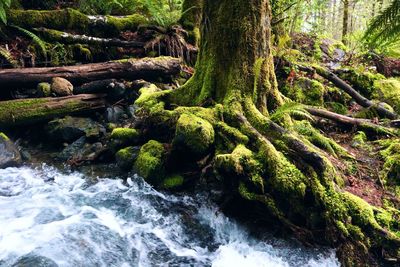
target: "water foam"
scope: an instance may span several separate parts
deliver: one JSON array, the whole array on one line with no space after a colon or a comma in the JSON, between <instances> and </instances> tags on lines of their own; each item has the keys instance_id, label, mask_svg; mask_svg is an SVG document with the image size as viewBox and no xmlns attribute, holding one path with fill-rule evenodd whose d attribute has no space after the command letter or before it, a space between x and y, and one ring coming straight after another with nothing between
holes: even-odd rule
<instances>
[{"instance_id":1,"label":"water foam","mask_svg":"<svg viewBox=\"0 0 400 267\"><path fill-rule=\"evenodd\" d=\"M55 264L42 266L221 266L258 266L308 266L312 267L321 266L331 267L340 265L331 250L325 253L288 244L285 241L251 237L242 226L218 212L217 208L200 196L189 197L166 194L156 191L139 177L133 176L124 184L122 180L100 179L96 184L90 184L81 173L63 173L54 168L45 165L40 168L10 168L0 171L0 266L11 266L17 262L26 261L33 266L39 266L45 262Z\"/></svg>"}]
</instances>

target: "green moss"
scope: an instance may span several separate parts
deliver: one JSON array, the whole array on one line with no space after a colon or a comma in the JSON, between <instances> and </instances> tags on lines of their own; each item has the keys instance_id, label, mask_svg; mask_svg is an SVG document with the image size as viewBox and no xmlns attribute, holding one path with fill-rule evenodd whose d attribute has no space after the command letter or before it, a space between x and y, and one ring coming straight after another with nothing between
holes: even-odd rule
<instances>
[{"instance_id":1,"label":"green moss","mask_svg":"<svg viewBox=\"0 0 400 267\"><path fill-rule=\"evenodd\" d=\"M365 145L365 141L366 143L368 140L367 135L362 131L358 131L354 137L353 136L352 142L352 146L355 147L361 147Z\"/></svg>"},{"instance_id":2,"label":"green moss","mask_svg":"<svg viewBox=\"0 0 400 267\"><path fill-rule=\"evenodd\" d=\"M294 130L311 142L314 145L322 149L335 156L341 156L350 157L347 151L333 140L324 136L307 121L294 122Z\"/></svg>"},{"instance_id":3,"label":"green moss","mask_svg":"<svg viewBox=\"0 0 400 267\"><path fill-rule=\"evenodd\" d=\"M293 85L286 85L284 92L286 96L299 103L311 105L323 105L324 101L324 95L326 91L324 85L317 81L305 77L301 77L294 81Z\"/></svg>"},{"instance_id":4,"label":"green moss","mask_svg":"<svg viewBox=\"0 0 400 267\"><path fill-rule=\"evenodd\" d=\"M400 80L395 78L390 78L392 79L383 79L375 81L374 86L375 86L375 90L372 95L375 99L378 99L387 103L392 106L398 112L400 112Z\"/></svg>"},{"instance_id":5,"label":"green moss","mask_svg":"<svg viewBox=\"0 0 400 267\"><path fill-rule=\"evenodd\" d=\"M257 161L255 157L256 155L250 150L243 145L238 145L232 152L231 154L227 154L217 155L215 159L215 165L216 169L228 174L246 178L260 193L264 193L264 182L262 176L263 168L259 161Z\"/></svg>"},{"instance_id":6,"label":"green moss","mask_svg":"<svg viewBox=\"0 0 400 267\"><path fill-rule=\"evenodd\" d=\"M147 18L139 14L135 14L128 16L120 17L106 16L99 18L88 16L76 10L69 8L66 9L54 10L17 10L19 9L9 10L7 15L9 23L20 26L24 28L38 28L43 27L58 30L77 30L81 32L95 34L104 36L117 35L122 31L131 30L136 30L139 25L150 23Z\"/></svg>"},{"instance_id":7,"label":"green moss","mask_svg":"<svg viewBox=\"0 0 400 267\"><path fill-rule=\"evenodd\" d=\"M346 81L350 84L358 91L366 97L369 98L374 94L375 88L376 87L375 82L385 78L383 75L379 74L372 73L364 70L357 70L353 68L351 68L343 71L339 71L339 77Z\"/></svg>"},{"instance_id":8,"label":"green moss","mask_svg":"<svg viewBox=\"0 0 400 267\"><path fill-rule=\"evenodd\" d=\"M31 124L35 122L50 119L56 117L83 111L88 110L93 108L93 102L89 101L81 101L73 98L64 100L63 105L55 106L50 109L48 108L49 100L48 98L38 98L34 99L26 99L6 101L0 101L0 126L15 126L23 124Z\"/></svg>"},{"instance_id":9,"label":"green moss","mask_svg":"<svg viewBox=\"0 0 400 267\"><path fill-rule=\"evenodd\" d=\"M51 96L51 85L48 83L39 83L37 87L38 95L41 97L47 97Z\"/></svg>"},{"instance_id":10,"label":"green moss","mask_svg":"<svg viewBox=\"0 0 400 267\"><path fill-rule=\"evenodd\" d=\"M137 157L138 153L138 148L136 147L127 147L118 151L115 156L116 157L116 161L119 167L127 170L132 169L134 162Z\"/></svg>"},{"instance_id":11,"label":"green moss","mask_svg":"<svg viewBox=\"0 0 400 267\"><path fill-rule=\"evenodd\" d=\"M5 133L0 132L0 138L4 140L5 141L6 141L10 140L7 135L3 134Z\"/></svg>"},{"instance_id":12,"label":"green moss","mask_svg":"<svg viewBox=\"0 0 400 267\"><path fill-rule=\"evenodd\" d=\"M111 134L111 138L114 140L118 141L125 144L133 144L138 141L139 133L136 129L128 128L114 128Z\"/></svg>"},{"instance_id":13,"label":"green moss","mask_svg":"<svg viewBox=\"0 0 400 267\"><path fill-rule=\"evenodd\" d=\"M174 189L178 188L182 186L184 182L184 177L180 175L173 175L164 179L163 184L162 182L162 187L166 189Z\"/></svg>"},{"instance_id":14,"label":"green moss","mask_svg":"<svg viewBox=\"0 0 400 267\"><path fill-rule=\"evenodd\" d=\"M329 110L336 113L346 115L348 112L348 108L344 105L340 103L336 102L325 102L324 106Z\"/></svg>"},{"instance_id":15,"label":"green moss","mask_svg":"<svg viewBox=\"0 0 400 267\"><path fill-rule=\"evenodd\" d=\"M166 152L164 146L160 143L154 140L150 140L150 141L141 147L139 154L135 162L134 167L138 174L148 181L154 184L158 184L161 182L165 175L164 157Z\"/></svg>"},{"instance_id":16,"label":"green moss","mask_svg":"<svg viewBox=\"0 0 400 267\"><path fill-rule=\"evenodd\" d=\"M176 128L176 131L173 143L175 147L183 147L188 148L189 152L197 156L202 156L206 154L210 149L214 142L215 134L213 127L209 122L201 118L191 114L182 114L178 120Z\"/></svg>"}]
</instances>

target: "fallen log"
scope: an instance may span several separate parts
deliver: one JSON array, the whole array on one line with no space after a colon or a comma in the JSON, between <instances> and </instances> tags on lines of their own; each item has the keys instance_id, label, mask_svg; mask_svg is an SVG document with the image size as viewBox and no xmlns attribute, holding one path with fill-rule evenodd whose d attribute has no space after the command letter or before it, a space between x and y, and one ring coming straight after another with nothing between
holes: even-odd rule
<instances>
[{"instance_id":1,"label":"fallen log","mask_svg":"<svg viewBox=\"0 0 400 267\"><path fill-rule=\"evenodd\" d=\"M78 95L55 98L44 98L24 99L4 101L0 101L0 129L16 126L25 125L31 125L41 121L50 120L54 118L73 114L98 110L106 107L105 94L86 94L84 95Z\"/></svg>"},{"instance_id":2,"label":"fallen log","mask_svg":"<svg viewBox=\"0 0 400 267\"><path fill-rule=\"evenodd\" d=\"M335 86L344 91L352 97L357 103L363 107L368 108L373 107L377 112L381 116L391 119L395 119L399 117L398 114L388 110L381 105L377 104L363 96L360 93L347 83L336 75L328 70L321 67L311 67L313 68L303 66L299 66L300 70L308 72L315 72L321 76L334 84Z\"/></svg>"},{"instance_id":3,"label":"fallen log","mask_svg":"<svg viewBox=\"0 0 400 267\"><path fill-rule=\"evenodd\" d=\"M145 45L145 43L136 41L127 41L116 38L102 38L84 35L72 34L65 32L49 29L44 28L34 28L34 30L40 34L46 40L58 42L66 44L83 44L105 46L125 47L134 48L143 48Z\"/></svg>"},{"instance_id":4,"label":"fallen log","mask_svg":"<svg viewBox=\"0 0 400 267\"><path fill-rule=\"evenodd\" d=\"M52 10L19 10L21 9L9 10L7 13L7 19L9 24L31 29L34 28L44 27L59 30L73 30L98 36L118 36L121 31L131 30L133 31L137 29L139 25L151 24L145 16L138 14L120 17L112 16L90 16L82 13L75 9L67 8L68 9Z\"/></svg>"},{"instance_id":5,"label":"fallen log","mask_svg":"<svg viewBox=\"0 0 400 267\"><path fill-rule=\"evenodd\" d=\"M129 59L102 63L98 63L61 67L32 68L16 69L8 69L0 70L0 88L7 88L10 90L17 88L21 88L36 87L39 82L50 82L52 78L57 77L65 78L75 85L79 85L93 81L113 78L118 79L125 79L132 80L143 79L151 81L158 81L162 79L168 80L173 76L178 74L181 69L181 63L180 59L168 57L161 57L157 58Z\"/></svg>"},{"instance_id":6,"label":"fallen log","mask_svg":"<svg viewBox=\"0 0 400 267\"><path fill-rule=\"evenodd\" d=\"M373 121L366 119L353 118L351 117L335 113L327 110L310 107L306 107L306 110L312 115L318 117L323 118L342 124L358 128L358 129L378 135L382 135L395 136L399 134L398 130L373 123Z\"/></svg>"}]
</instances>

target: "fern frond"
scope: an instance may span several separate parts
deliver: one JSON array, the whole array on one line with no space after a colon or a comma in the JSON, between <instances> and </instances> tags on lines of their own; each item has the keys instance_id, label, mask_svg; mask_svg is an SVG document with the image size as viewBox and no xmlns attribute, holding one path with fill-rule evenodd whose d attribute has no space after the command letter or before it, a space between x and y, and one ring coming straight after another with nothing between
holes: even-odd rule
<instances>
[{"instance_id":1,"label":"fern frond","mask_svg":"<svg viewBox=\"0 0 400 267\"><path fill-rule=\"evenodd\" d=\"M47 58L47 52L46 43L38 36L32 32L18 26L12 25L11 27L16 29L25 35L29 38L31 38L34 44L36 44L40 49L42 54Z\"/></svg>"},{"instance_id":2,"label":"fern frond","mask_svg":"<svg viewBox=\"0 0 400 267\"><path fill-rule=\"evenodd\" d=\"M5 60L11 65L15 68L18 67L18 64L16 60L14 59L9 50L2 47L0 47L0 56Z\"/></svg>"},{"instance_id":3,"label":"fern frond","mask_svg":"<svg viewBox=\"0 0 400 267\"><path fill-rule=\"evenodd\" d=\"M288 115L303 119L310 120L308 121L313 121L313 118L310 113L306 110L306 106L302 104L294 102L288 102L276 109L270 117L270 119L274 121L278 121L282 119L285 115Z\"/></svg>"},{"instance_id":4,"label":"fern frond","mask_svg":"<svg viewBox=\"0 0 400 267\"><path fill-rule=\"evenodd\" d=\"M393 0L391 4L380 14L372 21L364 36L364 40L371 46L380 46L391 43L396 42L400 40L400 0Z\"/></svg>"}]
</instances>

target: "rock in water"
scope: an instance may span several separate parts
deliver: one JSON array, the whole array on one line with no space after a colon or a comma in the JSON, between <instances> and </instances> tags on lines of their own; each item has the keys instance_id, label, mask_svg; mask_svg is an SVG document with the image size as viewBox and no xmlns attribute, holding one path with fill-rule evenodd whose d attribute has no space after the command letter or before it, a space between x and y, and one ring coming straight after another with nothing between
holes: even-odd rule
<instances>
[{"instance_id":1,"label":"rock in water","mask_svg":"<svg viewBox=\"0 0 400 267\"><path fill-rule=\"evenodd\" d=\"M20 257L17 262L12 265L12 267L29 267L33 266L38 267L58 267L58 265L52 260L48 258L42 256L30 254L28 254L28 255Z\"/></svg>"},{"instance_id":2,"label":"rock in water","mask_svg":"<svg viewBox=\"0 0 400 267\"><path fill-rule=\"evenodd\" d=\"M95 140L99 138L105 131L104 127L96 122L89 118L84 118L68 116L62 119L56 119L48 123L47 130L48 134L52 141L59 142L72 142L83 136L91 140Z\"/></svg>"},{"instance_id":3,"label":"rock in water","mask_svg":"<svg viewBox=\"0 0 400 267\"><path fill-rule=\"evenodd\" d=\"M52 79L51 87L51 91L55 93L58 96L68 96L73 94L73 85L67 80L63 78L57 77L56 77Z\"/></svg>"},{"instance_id":4,"label":"rock in water","mask_svg":"<svg viewBox=\"0 0 400 267\"><path fill-rule=\"evenodd\" d=\"M21 164L21 156L19 151L12 141L4 134L0 132L0 169L17 166Z\"/></svg>"}]
</instances>

